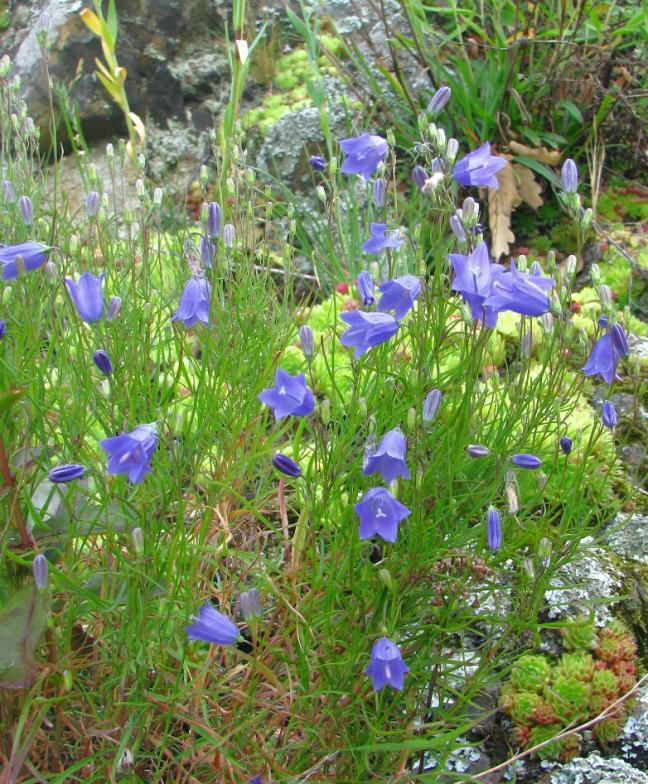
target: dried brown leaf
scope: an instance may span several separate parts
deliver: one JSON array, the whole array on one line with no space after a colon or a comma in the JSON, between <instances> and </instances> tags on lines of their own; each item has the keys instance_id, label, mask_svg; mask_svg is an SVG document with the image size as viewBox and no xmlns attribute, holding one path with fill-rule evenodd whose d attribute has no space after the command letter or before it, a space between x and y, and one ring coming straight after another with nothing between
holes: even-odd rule
<instances>
[{"instance_id":1,"label":"dried brown leaf","mask_svg":"<svg viewBox=\"0 0 648 784\"><path fill-rule=\"evenodd\" d=\"M516 177L512 165L509 163L496 174L499 184L499 190L488 189L488 201L489 223L492 237L491 246L492 255L496 259L502 254L508 252L510 244L515 241L515 236L511 230L511 217L512 213L522 200L518 192Z\"/></svg>"},{"instance_id":2,"label":"dried brown leaf","mask_svg":"<svg viewBox=\"0 0 648 784\"><path fill-rule=\"evenodd\" d=\"M515 163L513 167L517 180L517 187L518 193L522 200L528 204L532 208L537 210L543 203L540 184L536 180L533 172L525 166Z\"/></svg>"},{"instance_id":3,"label":"dried brown leaf","mask_svg":"<svg viewBox=\"0 0 648 784\"><path fill-rule=\"evenodd\" d=\"M510 141L508 146L512 152L519 155L523 155L536 161L550 165L558 165L561 160L561 153L556 150L550 150L545 147L533 148L515 141Z\"/></svg>"}]
</instances>

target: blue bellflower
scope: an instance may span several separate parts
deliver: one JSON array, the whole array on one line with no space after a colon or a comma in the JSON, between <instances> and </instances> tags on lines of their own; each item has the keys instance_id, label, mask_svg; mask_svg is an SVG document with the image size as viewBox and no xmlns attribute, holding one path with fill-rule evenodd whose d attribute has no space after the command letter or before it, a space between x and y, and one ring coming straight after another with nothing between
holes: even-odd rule
<instances>
[{"instance_id":1,"label":"blue bellflower","mask_svg":"<svg viewBox=\"0 0 648 784\"><path fill-rule=\"evenodd\" d=\"M382 312L393 310L396 319L400 322L413 306L421 291L421 283L418 277L411 275L407 275L387 281L378 287L382 295L377 305L377 309Z\"/></svg>"},{"instance_id":2,"label":"blue bellflower","mask_svg":"<svg viewBox=\"0 0 648 784\"><path fill-rule=\"evenodd\" d=\"M396 249L400 248L404 242L404 238L399 232L391 232L387 235L387 224L381 223L370 223L370 229L371 237L363 243L362 250L367 253L378 254L387 248Z\"/></svg>"},{"instance_id":3,"label":"blue bellflower","mask_svg":"<svg viewBox=\"0 0 648 784\"><path fill-rule=\"evenodd\" d=\"M288 476L295 478L301 475L302 473L300 466L290 458L281 452L276 452L272 458L272 463L275 468Z\"/></svg>"},{"instance_id":4,"label":"blue bellflower","mask_svg":"<svg viewBox=\"0 0 648 784\"><path fill-rule=\"evenodd\" d=\"M361 136L340 140L339 144L346 157L341 167L341 172L347 174L360 174L365 180L369 180L387 153L388 149L387 141L381 137L364 132Z\"/></svg>"},{"instance_id":5,"label":"blue bellflower","mask_svg":"<svg viewBox=\"0 0 648 784\"><path fill-rule=\"evenodd\" d=\"M361 302L365 307L369 307L373 305L375 301L374 284L371 274L367 271L363 270L358 274L357 283L357 287Z\"/></svg>"},{"instance_id":6,"label":"blue bellflower","mask_svg":"<svg viewBox=\"0 0 648 784\"><path fill-rule=\"evenodd\" d=\"M559 441L560 447L562 451L565 455L569 455L572 450L573 442L571 438L567 436L562 436Z\"/></svg>"},{"instance_id":7,"label":"blue bellflower","mask_svg":"<svg viewBox=\"0 0 648 784\"><path fill-rule=\"evenodd\" d=\"M85 322L92 323L101 320L104 308L103 283L105 272L96 277L88 272L84 272L75 283L74 279L65 278L65 284L80 316Z\"/></svg>"},{"instance_id":8,"label":"blue bellflower","mask_svg":"<svg viewBox=\"0 0 648 784\"><path fill-rule=\"evenodd\" d=\"M306 383L304 374L300 373L294 376L279 367L275 374L275 386L265 390L258 395L260 401L274 410L276 421L289 415L296 416L302 416L310 414L314 409L314 397Z\"/></svg>"},{"instance_id":9,"label":"blue bellflower","mask_svg":"<svg viewBox=\"0 0 648 784\"><path fill-rule=\"evenodd\" d=\"M419 191L422 190L428 178L428 175L425 169L421 165L416 165L412 171L412 178Z\"/></svg>"},{"instance_id":10,"label":"blue bellflower","mask_svg":"<svg viewBox=\"0 0 648 784\"><path fill-rule=\"evenodd\" d=\"M469 153L455 164L453 171L453 177L460 184L466 186L485 186L496 190L500 187L495 174L509 162L503 157L491 155L490 143L486 142L477 149Z\"/></svg>"},{"instance_id":11,"label":"blue bellflower","mask_svg":"<svg viewBox=\"0 0 648 784\"><path fill-rule=\"evenodd\" d=\"M198 616L192 616L193 623L186 626L187 639L192 640L199 640L214 644L226 646L235 644L240 636L238 628L231 620L214 608L212 603L208 601L199 608Z\"/></svg>"},{"instance_id":12,"label":"blue bellflower","mask_svg":"<svg viewBox=\"0 0 648 784\"><path fill-rule=\"evenodd\" d=\"M6 332L6 326L4 321L0 319L0 340L3 338Z\"/></svg>"},{"instance_id":13,"label":"blue bellflower","mask_svg":"<svg viewBox=\"0 0 648 784\"><path fill-rule=\"evenodd\" d=\"M532 454L526 453L515 454L511 459L514 465L525 469L534 470L540 467L542 463L541 459Z\"/></svg>"},{"instance_id":14,"label":"blue bellflower","mask_svg":"<svg viewBox=\"0 0 648 784\"><path fill-rule=\"evenodd\" d=\"M437 89L429 103L427 108L427 112L435 116L443 110L450 99L451 95L451 89L447 86L442 86Z\"/></svg>"},{"instance_id":15,"label":"blue bellflower","mask_svg":"<svg viewBox=\"0 0 648 784\"><path fill-rule=\"evenodd\" d=\"M397 537L398 525L411 514L410 510L396 499L389 491L384 488L379 487L371 489L364 494L360 502L353 507L359 519L359 533L360 539L365 540L377 535L389 542L395 542Z\"/></svg>"},{"instance_id":16,"label":"blue bellflower","mask_svg":"<svg viewBox=\"0 0 648 784\"><path fill-rule=\"evenodd\" d=\"M572 159L568 158L564 163L561 171L562 187L564 193L576 193L578 189L578 171L575 163Z\"/></svg>"},{"instance_id":17,"label":"blue bellflower","mask_svg":"<svg viewBox=\"0 0 648 784\"><path fill-rule=\"evenodd\" d=\"M318 155L312 155L309 159L308 163L314 170L322 172L326 166L326 160L324 156Z\"/></svg>"},{"instance_id":18,"label":"blue bellflower","mask_svg":"<svg viewBox=\"0 0 648 784\"><path fill-rule=\"evenodd\" d=\"M83 477L85 473L85 467L78 464L63 464L51 469L48 475L49 480L54 483L66 483Z\"/></svg>"},{"instance_id":19,"label":"blue bellflower","mask_svg":"<svg viewBox=\"0 0 648 784\"><path fill-rule=\"evenodd\" d=\"M370 349L388 340L398 331L399 323L394 317L388 314L374 312L350 311L342 314L341 319L350 327L340 336L340 341L343 345L355 348L355 357L358 358L364 354Z\"/></svg>"},{"instance_id":20,"label":"blue bellflower","mask_svg":"<svg viewBox=\"0 0 648 784\"><path fill-rule=\"evenodd\" d=\"M510 271L498 276L494 281L491 294L484 303L485 307L494 309L499 312L508 310L526 316L539 316L548 311L550 306L549 299L547 293L554 285L554 280L540 275L517 271L515 263L511 260Z\"/></svg>"},{"instance_id":21,"label":"blue bellflower","mask_svg":"<svg viewBox=\"0 0 648 784\"><path fill-rule=\"evenodd\" d=\"M371 661L364 673L372 677L373 690L379 691L387 685L400 692L404 686L404 675L410 670L403 660L399 647L392 641L384 637L374 643L371 654Z\"/></svg>"},{"instance_id":22,"label":"blue bellflower","mask_svg":"<svg viewBox=\"0 0 648 784\"><path fill-rule=\"evenodd\" d=\"M107 376L111 374L113 369L109 354L103 349L97 349L93 355L93 360L98 369L100 370L103 375Z\"/></svg>"},{"instance_id":23,"label":"blue bellflower","mask_svg":"<svg viewBox=\"0 0 648 784\"><path fill-rule=\"evenodd\" d=\"M384 435L377 448L367 459L363 468L363 475L370 475L378 472L386 483L391 482L400 476L410 480L411 475L405 461L407 443L404 434L397 428Z\"/></svg>"},{"instance_id":24,"label":"blue bellflower","mask_svg":"<svg viewBox=\"0 0 648 784\"><path fill-rule=\"evenodd\" d=\"M2 276L4 280L9 280L17 278L18 274L18 269L16 265L16 257L20 256L23 260L25 268L28 272L35 270L43 264L51 247L42 243L34 241L28 241L14 245L5 245L0 247L0 264L2 267Z\"/></svg>"},{"instance_id":25,"label":"blue bellflower","mask_svg":"<svg viewBox=\"0 0 648 784\"><path fill-rule=\"evenodd\" d=\"M459 292L470 307L473 320L483 322L489 327L493 327L497 324L498 308L485 304L492 292L495 281L504 274L504 266L490 262L489 252L485 242L481 242L470 255L456 254L448 254L454 270L452 290Z\"/></svg>"},{"instance_id":26,"label":"blue bellflower","mask_svg":"<svg viewBox=\"0 0 648 784\"><path fill-rule=\"evenodd\" d=\"M131 483L139 483L150 470L150 462L158 441L156 424L146 424L139 426L129 433L124 432L120 435L101 440L100 444L108 456L108 473L113 475L120 474L126 474Z\"/></svg>"},{"instance_id":27,"label":"blue bellflower","mask_svg":"<svg viewBox=\"0 0 648 784\"><path fill-rule=\"evenodd\" d=\"M423 421L425 425L430 425L435 419L442 400L442 394L439 389L434 388L430 391L426 397L423 404Z\"/></svg>"},{"instance_id":28,"label":"blue bellflower","mask_svg":"<svg viewBox=\"0 0 648 784\"><path fill-rule=\"evenodd\" d=\"M207 214L208 218L207 223L207 232L210 238L214 238L220 236L222 221L222 211L220 205L216 202L210 202L207 207Z\"/></svg>"},{"instance_id":29,"label":"blue bellflower","mask_svg":"<svg viewBox=\"0 0 648 784\"><path fill-rule=\"evenodd\" d=\"M618 422L618 416L614 405L609 400L602 403L602 421L605 426L613 430L616 426Z\"/></svg>"},{"instance_id":30,"label":"blue bellflower","mask_svg":"<svg viewBox=\"0 0 648 784\"><path fill-rule=\"evenodd\" d=\"M605 380L608 385L612 384L615 379L619 359L629 353L629 349L625 333L620 324L614 323L606 334L602 335L597 341L585 365L581 370L586 376L599 375Z\"/></svg>"},{"instance_id":31,"label":"blue bellflower","mask_svg":"<svg viewBox=\"0 0 648 784\"><path fill-rule=\"evenodd\" d=\"M495 508L491 506L488 511L487 516L487 537L488 547L493 550L499 550L501 547L502 536L501 529L501 520L499 512Z\"/></svg>"},{"instance_id":32,"label":"blue bellflower","mask_svg":"<svg viewBox=\"0 0 648 784\"><path fill-rule=\"evenodd\" d=\"M181 321L189 328L200 322L206 327L209 326L211 287L207 279L201 276L191 278L186 284L182 293L179 307L172 317L172 321Z\"/></svg>"}]
</instances>

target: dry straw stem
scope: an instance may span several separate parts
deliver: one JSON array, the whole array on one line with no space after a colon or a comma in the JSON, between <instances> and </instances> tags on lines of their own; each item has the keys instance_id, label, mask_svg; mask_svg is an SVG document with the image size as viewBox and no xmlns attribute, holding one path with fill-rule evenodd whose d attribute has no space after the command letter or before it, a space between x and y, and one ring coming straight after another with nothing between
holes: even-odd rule
<instances>
[{"instance_id":1,"label":"dry straw stem","mask_svg":"<svg viewBox=\"0 0 648 784\"><path fill-rule=\"evenodd\" d=\"M577 733L586 730L602 721L619 706L635 694L648 679L648 675L644 675L631 689L610 705L596 717L576 727L566 729L564 732L558 734L552 738L535 745L512 757L496 766L490 768L472 777L463 783L466 784L479 781L489 774L497 772L506 768L515 762L532 754L544 747Z\"/></svg>"}]
</instances>

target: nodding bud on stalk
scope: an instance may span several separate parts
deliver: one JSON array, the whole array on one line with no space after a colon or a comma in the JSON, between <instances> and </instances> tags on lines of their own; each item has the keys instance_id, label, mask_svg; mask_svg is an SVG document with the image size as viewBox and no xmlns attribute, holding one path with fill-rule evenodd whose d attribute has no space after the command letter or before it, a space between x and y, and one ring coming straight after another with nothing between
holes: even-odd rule
<instances>
[{"instance_id":1,"label":"nodding bud on stalk","mask_svg":"<svg viewBox=\"0 0 648 784\"><path fill-rule=\"evenodd\" d=\"M515 480L515 474L511 471L507 471L507 479L505 484L505 488L509 507L509 513L514 515L518 513L519 508L517 492L517 484Z\"/></svg>"},{"instance_id":2,"label":"nodding bud on stalk","mask_svg":"<svg viewBox=\"0 0 648 784\"><path fill-rule=\"evenodd\" d=\"M547 254L546 259L547 265L549 272L553 272L556 267L556 258L554 250L550 250Z\"/></svg>"},{"instance_id":3,"label":"nodding bud on stalk","mask_svg":"<svg viewBox=\"0 0 648 784\"><path fill-rule=\"evenodd\" d=\"M306 358L309 359L314 355L314 337L313 330L307 325L301 325L299 332L300 342L302 350Z\"/></svg>"},{"instance_id":4,"label":"nodding bud on stalk","mask_svg":"<svg viewBox=\"0 0 648 784\"><path fill-rule=\"evenodd\" d=\"M486 457L490 454L490 450L486 446L479 444L470 444L467 448L468 455L474 458L481 458Z\"/></svg>"},{"instance_id":5,"label":"nodding bud on stalk","mask_svg":"<svg viewBox=\"0 0 648 784\"><path fill-rule=\"evenodd\" d=\"M257 590L253 588L245 592L241 592L239 603L241 614L244 620L252 620L260 618L262 614L262 609L260 596Z\"/></svg>"},{"instance_id":6,"label":"nodding bud on stalk","mask_svg":"<svg viewBox=\"0 0 648 784\"><path fill-rule=\"evenodd\" d=\"M575 193L578 188L578 173L576 165L572 159L567 159L563 165L561 175L562 173L562 188L565 193Z\"/></svg>"},{"instance_id":7,"label":"nodding bud on stalk","mask_svg":"<svg viewBox=\"0 0 648 784\"><path fill-rule=\"evenodd\" d=\"M331 405L329 400L325 398L321 402L319 406L319 410L322 423L326 426L329 424L330 420Z\"/></svg>"},{"instance_id":8,"label":"nodding bud on stalk","mask_svg":"<svg viewBox=\"0 0 648 784\"><path fill-rule=\"evenodd\" d=\"M446 158L449 163L453 163L457 156L459 149L459 144L456 138L450 138L447 143L446 152Z\"/></svg>"},{"instance_id":9,"label":"nodding bud on stalk","mask_svg":"<svg viewBox=\"0 0 648 784\"><path fill-rule=\"evenodd\" d=\"M595 263L591 265L590 274L591 280L594 286L599 286L601 282L601 273L599 265Z\"/></svg>"},{"instance_id":10,"label":"nodding bud on stalk","mask_svg":"<svg viewBox=\"0 0 648 784\"><path fill-rule=\"evenodd\" d=\"M478 218L479 214L479 206L472 197L467 197L462 204L462 221L469 222L473 217Z\"/></svg>"},{"instance_id":11,"label":"nodding bud on stalk","mask_svg":"<svg viewBox=\"0 0 648 784\"><path fill-rule=\"evenodd\" d=\"M44 269L46 278L50 284L54 284L57 279L57 268L55 264L52 260L48 260L45 265Z\"/></svg>"},{"instance_id":12,"label":"nodding bud on stalk","mask_svg":"<svg viewBox=\"0 0 648 784\"><path fill-rule=\"evenodd\" d=\"M144 549L144 541L142 529L140 527L132 528L131 534L131 538L134 552L139 556L143 555Z\"/></svg>"},{"instance_id":13,"label":"nodding bud on stalk","mask_svg":"<svg viewBox=\"0 0 648 784\"><path fill-rule=\"evenodd\" d=\"M37 590L45 590L48 586L48 562L46 557L42 554L38 554L34 559L32 565L35 584Z\"/></svg>"},{"instance_id":14,"label":"nodding bud on stalk","mask_svg":"<svg viewBox=\"0 0 648 784\"><path fill-rule=\"evenodd\" d=\"M467 242L467 237L465 231L464 226L460 218L456 215L452 215L449 220L450 227L457 240L461 243Z\"/></svg>"},{"instance_id":15,"label":"nodding bud on stalk","mask_svg":"<svg viewBox=\"0 0 648 784\"><path fill-rule=\"evenodd\" d=\"M233 248L235 241L235 229L233 224L229 223L224 226L223 231L223 245L227 248Z\"/></svg>"},{"instance_id":16,"label":"nodding bud on stalk","mask_svg":"<svg viewBox=\"0 0 648 784\"><path fill-rule=\"evenodd\" d=\"M92 191L87 195L86 202L86 212L89 217L93 217L97 214L99 206L100 200L99 195L96 191Z\"/></svg>"},{"instance_id":17,"label":"nodding bud on stalk","mask_svg":"<svg viewBox=\"0 0 648 784\"><path fill-rule=\"evenodd\" d=\"M552 553L552 542L548 538L544 537L538 541L538 557L541 564L546 570L550 562Z\"/></svg>"},{"instance_id":18,"label":"nodding bud on stalk","mask_svg":"<svg viewBox=\"0 0 648 784\"><path fill-rule=\"evenodd\" d=\"M146 188L143 179L137 178L135 185L136 189L136 193L140 200L145 198L146 194Z\"/></svg>"},{"instance_id":19,"label":"nodding bud on stalk","mask_svg":"<svg viewBox=\"0 0 648 784\"><path fill-rule=\"evenodd\" d=\"M209 236L212 238L220 236L222 221L222 211L220 205L215 202L210 202L207 206L207 228Z\"/></svg>"},{"instance_id":20,"label":"nodding bud on stalk","mask_svg":"<svg viewBox=\"0 0 648 784\"><path fill-rule=\"evenodd\" d=\"M582 228L587 229L591 225L593 218L593 212L592 208L586 208L583 213L580 222Z\"/></svg>"},{"instance_id":21,"label":"nodding bud on stalk","mask_svg":"<svg viewBox=\"0 0 648 784\"><path fill-rule=\"evenodd\" d=\"M530 274L535 275L542 275L543 272L541 264L536 259L531 265L529 269Z\"/></svg>"},{"instance_id":22,"label":"nodding bud on stalk","mask_svg":"<svg viewBox=\"0 0 648 784\"><path fill-rule=\"evenodd\" d=\"M323 186L319 185L318 185L316 189L316 194L318 198L321 202L325 203L327 198L326 193L326 192Z\"/></svg>"},{"instance_id":23,"label":"nodding bud on stalk","mask_svg":"<svg viewBox=\"0 0 648 784\"><path fill-rule=\"evenodd\" d=\"M550 334L553 329L553 315L549 312L545 312L547 313L542 314L541 319L542 328L545 334Z\"/></svg>"},{"instance_id":24,"label":"nodding bud on stalk","mask_svg":"<svg viewBox=\"0 0 648 784\"><path fill-rule=\"evenodd\" d=\"M442 399L442 394L439 390L435 388L428 393L423 404L423 421L426 426L429 426L435 419L439 409Z\"/></svg>"},{"instance_id":25,"label":"nodding bud on stalk","mask_svg":"<svg viewBox=\"0 0 648 784\"><path fill-rule=\"evenodd\" d=\"M122 302L121 298L118 296L113 296L109 302L106 313L106 320L111 321L115 320L118 316L121 308Z\"/></svg>"},{"instance_id":26,"label":"nodding bud on stalk","mask_svg":"<svg viewBox=\"0 0 648 784\"><path fill-rule=\"evenodd\" d=\"M8 180L4 180L3 185L3 192L5 201L12 204L15 200L15 192L12 183Z\"/></svg>"},{"instance_id":27,"label":"nodding bud on stalk","mask_svg":"<svg viewBox=\"0 0 648 784\"><path fill-rule=\"evenodd\" d=\"M412 173L412 177L418 189L422 190L423 187L428 178L428 175L425 169L419 165L414 167Z\"/></svg>"},{"instance_id":28,"label":"nodding bud on stalk","mask_svg":"<svg viewBox=\"0 0 648 784\"><path fill-rule=\"evenodd\" d=\"M162 203L164 192L161 187L155 187L153 195L153 202L156 206L160 206Z\"/></svg>"},{"instance_id":29,"label":"nodding bud on stalk","mask_svg":"<svg viewBox=\"0 0 648 784\"><path fill-rule=\"evenodd\" d=\"M435 116L444 109L451 97L451 89L445 85L437 89L429 103L427 108L427 112Z\"/></svg>"},{"instance_id":30,"label":"nodding bud on stalk","mask_svg":"<svg viewBox=\"0 0 648 784\"><path fill-rule=\"evenodd\" d=\"M386 190L386 180L382 177L380 177L375 180L373 188L373 201L376 207L381 207L384 205Z\"/></svg>"},{"instance_id":31,"label":"nodding bud on stalk","mask_svg":"<svg viewBox=\"0 0 648 784\"><path fill-rule=\"evenodd\" d=\"M599 288L599 292L600 300L602 308L608 310L612 305L612 291L610 287L602 283Z\"/></svg>"},{"instance_id":32,"label":"nodding bud on stalk","mask_svg":"<svg viewBox=\"0 0 648 784\"><path fill-rule=\"evenodd\" d=\"M34 216L33 205L31 200L28 196L24 195L19 198L19 207L24 224L28 226L33 223L33 214Z\"/></svg>"}]
</instances>

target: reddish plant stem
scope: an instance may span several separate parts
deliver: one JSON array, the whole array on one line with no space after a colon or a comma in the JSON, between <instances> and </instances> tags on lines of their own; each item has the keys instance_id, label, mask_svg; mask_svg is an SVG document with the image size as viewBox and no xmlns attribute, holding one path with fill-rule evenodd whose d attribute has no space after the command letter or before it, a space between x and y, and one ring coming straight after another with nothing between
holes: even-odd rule
<instances>
[{"instance_id":1,"label":"reddish plant stem","mask_svg":"<svg viewBox=\"0 0 648 784\"><path fill-rule=\"evenodd\" d=\"M15 519L22 547L29 548L34 544L32 539L26 528L24 520L20 506L18 502L17 494L12 490L10 492L10 513ZM15 477L10 468L2 439L0 439L0 474L6 487L13 488L15 484Z\"/></svg>"}]
</instances>

